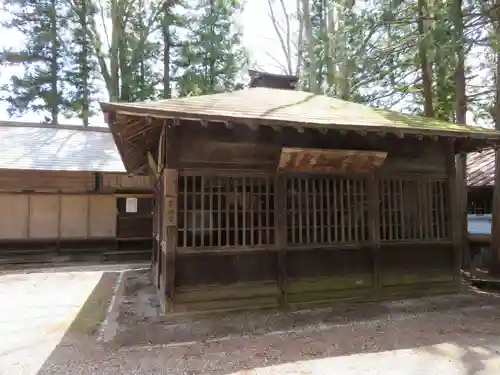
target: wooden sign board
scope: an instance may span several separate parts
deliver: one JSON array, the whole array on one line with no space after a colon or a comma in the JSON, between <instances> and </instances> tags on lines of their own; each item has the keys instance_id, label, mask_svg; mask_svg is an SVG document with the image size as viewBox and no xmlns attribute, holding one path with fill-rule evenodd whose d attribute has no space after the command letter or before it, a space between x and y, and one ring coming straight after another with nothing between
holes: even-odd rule
<instances>
[{"instance_id":1,"label":"wooden sign board","mask_svg":"<svg viewBox=\"0 0 500 375\"><path fill-rule=\"evenodd\" d=\"M309 173L341 174L354 173L366 173L382 166L387 156L387 152L375 151L352 150L334 149L312 149L290 148L283 148L281 152L278 168L278 170L283 171Z\"/></svg>"},{"instance_id":2,"label":"wooden sign board","mask_svg":"<svg viewBox=\"0 0 500 375\"><path fill-rule=\"evenodd\" d=\"M164 204L164 223L165 227L176 226L177 226L177 197L165 197Z\"/></svg>"}]
</instances>

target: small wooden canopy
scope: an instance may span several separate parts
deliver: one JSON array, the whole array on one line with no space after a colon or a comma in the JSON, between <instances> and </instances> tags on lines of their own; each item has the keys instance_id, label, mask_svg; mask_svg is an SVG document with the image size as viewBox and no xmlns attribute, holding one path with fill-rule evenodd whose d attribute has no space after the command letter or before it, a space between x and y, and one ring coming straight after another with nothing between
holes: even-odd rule
<instances>
[{"instance_id":1,"label":"small wooden canopy","mask_svg":"<svg viewBox=\"0 0 500 375\"><path fill-rule=\"evenodd\" d=\"M195 120L204 126L218 122L228 127L239 126L246 126L256 131L261 126L271 127L277 131L290 127L302 131L309 129L320 132L327 137L339 132L354 131L362 134L373 133L381 135L394 133L399 138L407 136L420 137L436 137L459 138L470 141L456 147L457 151L470 151L500 144L500 132L494 130L455 124L417 116L412 116L374 108L321 95L300 91L256 87L238 91L200 96L136 103L101 103L101 107L106 117L128 172L136 172L148 163L146 154L157 146L160 133L164 125L175 126L180 124L180 120Z\"/></svg>"}]
</instances>

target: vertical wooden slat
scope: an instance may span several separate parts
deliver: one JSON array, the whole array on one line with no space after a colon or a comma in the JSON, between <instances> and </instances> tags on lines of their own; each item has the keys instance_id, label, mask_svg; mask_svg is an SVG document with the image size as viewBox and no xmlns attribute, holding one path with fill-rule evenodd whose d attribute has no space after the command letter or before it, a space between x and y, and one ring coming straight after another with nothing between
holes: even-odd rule
<instances>
[{"instance_id":1,"label":"vertical wooden slat","mask_svg":"<svg viewBox=\"0 0 500 375\"><path fill-rule=\"evenodd\" d=\"M399 229L400 230L395 232L398 233L399 231L399 237L398 235L397 239L409 239L406 235L405 224L405 222L407 218L405 214L405 202L407 202L409 198L410 199L414 199L415 197L404 197L403 181L402 179L398 179L399 201L401 217L401 224Z\"/></svg>"},{"instance_id":2,"label":"vertical wooden slat","mask_svg":"<svg viewBox=\"0 0 500 375\"><path fill-rule=\"evenodd\" d=\"M288 178L288 180L291 185L290 194L291 194L290 199L291 208L292 222L292 232L291 230L292 238L292 243L295 244L297 243L297 232L298 226L297 221L298 223L297 212L297 196L296 179L294 178Z\"/></svg>"},{"instance_id":3,"label":"vertical wooden slat","mask_svg":"<svg viewBox=\"0 0 500 375\"><path fill-rule=\"evenodd\" d=\"M215 182L216 180L217 190L217 240L218 246L222 246L222 229L223 231L222 224L222 214L224 210L222 196L223 189L222 185L222 181L220 177L218 176L217 175Z\"/></svg>"},{"instance_id":4,"label":"vertical wooden slat","mask_svg":"<svg viewBox=\"0 0 500 375\"><path fill-rule=\"evenodd\" d=\"M246 240L246 228L247 222L246 224L247 208L248 203L247 200L247 192L246 177L242 177L242 191L243 195L242 199L243 203L242 212L242 246L246 246L247 245Z\"/></svg>"},{"instance_id":5,"label":"vertical wooden slat","mask_svg":"<svg viewBox=\"0 0 500 375\"><path fill-rule=\"evenodd\" d=\"M392 180L388 180L388 189L387 193L388 209L388 239L390 240L394 240L394 229L393 231L394 222L396 218L393 211L393 201L396 197L396 192L394 188L395 182L395 181L391 179Z\"/></svg>"},{"instance_id":6,"label":"vertical wooden slat","mask_svg":"<svg viewBox=\"0 0 500 375\"><path fill-rule=\"evenodd\" d=\"M441 234L441 238L445 239L449 236L447 236L446 223L446 217L445 204L444 183L440 180L439 187L439 207Z\"/></svg>"},{"instance_id":7,"label":"vertical wooden slat","mask_svg":"<svg viewBox=\"0 0 500 375\"><path fill-rule=\"evenodd\" d=\"M346 238L345 238L348 242L352 240L352 218L353 216L351 210L351 180L342 180L345 185L345 190L344 195L346 199L344 210L345 210L343 216L346 220L344 222L344 230L346 233ZM347 221L347 229L345 225L345 224Z\"/></svg>"},{"instance_id":8,"label":"vertical wooden slat","mask_svg":"<svg viewBox=\"0 0 500 375\"><path fill-rule=\"evenodd\" d=\"M335 230L332 227L332 215L337 213L336 212L332 212L331 206L332 194L331 184L333 183L333 179L328 179L325 181L326 185L327 215L327 222L328 228L327 232L328 238L328 243L332 244L332 229ZM336 222L335 218L333 222Z\"/></svg>"},{"instance_id":9,"label":"vertical wooden slat","mask_svg":"<svg viewBox=\"0 0 500 375\"><path fill-rule=\"evenodd\" d=\"M278 301L281 306L286 306L288 298L287 295L287 278L286 261L287 237L286 208L286 183L285 176L279 173L275 176L274 183L274 196L275 220L274 225L275 245L277 250L278 278L278 288L279 292Z\"/></svg>"},{"instance_id":10,"label":"vertical wooden slat","mask_svg":"<svg viewBox=\"0 0 500 375\"><path fill-rule=\"evenodd\" d=\"M361 237L364 242L367 239L365 233L366 233L365 228L365 207L367 207L367 201L365 193L365 185L366 187L365 180L364 179L360 181L360 190L361 212L361 223L360 225ZM379 204L379 202L376 203Z\"/></svg>"},{"instance_id":11,"label":"vertical wooden slat","mask_svg":"<svg viewBox=\"0 0 500 375\"><path fill-rule=\"evenodd\" d=\"M326 208L324 190L324 185L327 180L328 182L328 178L325 178L318 181L320 198L319 199L320 205L319 209L320 215L320 242L323 243L327 242L326 238L325 237L325 212Z\"/></svg>"},{"instance_id":12,"label":"vertical wooden slat","mask_svg":"<svg viewBox=\"0 0 500 375\"><path fill-rule=\"evenodd\" d=\"M298 184L298 209L299 229L299 244L303 244L304 243L303 238L303 213L304 215L303 198L302 179L298 177L296 177Z\"/></svg>"},{"instance_id":13,"label":"vertical wooden slat","mask_svg":"<svg viewBox=\"0 0 500 375\"><path fill-rule=\"evenodd\" d=\"M305 186L305 211L306 225L305 223L306 229L306 236L305 243L307 244L311 243L311 230L310 209L310 180L304 177L303 181Z\"/></svg>"},{"instance_id":14,"label":"vertical wooden slat","mask_svg":"<svg viewBox=\"0 0 500 375\"><path fill-rule=\"evenodd\" d=\"M346 238L345 237L345 222L344 218L345 214L344 207L344 197L345 199L344 192L344 184L345 180L341 179L339 180L340 188L340 215L341 213L340 220L340 229L339 227L341 238L341 242L345 242Z\"/></svg>"},{"instance_id":15,"label":"vertical wooden slat","mask_svg":"<svg viewBox=\"0 0 500 375\"><path fill-rule=\"evenodd\" d=\"M205 189L205 175L201 175L200 178L200 185L201 183L200 189L199 198L201 202L201 213L200 232L199 230L200 236L200 246L203 247L205 246L206 223L205 222L205 196L206 198Z\"/></svg>"},{"instance_id":16,"label":"vertical wooden slat","mask_svg":"<svg viewBox=\"0 0 500 375\"><path fill-rule=\"evenodd\" d=\"M270 224L270 196L271 194L270 189L270 184L271 182L267 177L265 181L266 191L266 210L265 214L266 218L266 224L265 222L266 228L266 244L270 244L271 243L270 238L271 222Z\"/></svg>"},{"instance_id":17,"label":"vertical wooden slat","mask_svg":"<svg viewBox=\"0 0 500 375\"><path fill-rule=\"evenodd\" d=\"M183 245L185 248L188 247L188 236L187 238L188 232L188 223L187 225L189 207L188 206L188 184L187 177L185 176L180 176L180 178L182 182L181 187L182 185L182 193L181 191L183 202L183 209L182 213L183 217Z\"/></svg>"},{"instance_id":18,"label":"vertical wooden slat","mask_svg":"<svg viewBox=\"0 0 500 375\"><path fill-rule=\"evenodd\" d=\"M350 206L351 210L350 214L351 218L350 223L351 221L353 226L352 235L352 240L358 243L359 239L358 229L359 227L359 221L358 215L360 207L358 203L359 201L358 190L357 185L359 181L357 180L352 180L352 197Z\"/></svg>"},{"instance_id":19,"label":"vertical wooden slat","mask_svg":"<svg viewBox=\"0 0 500 375\"><path fill-rule=\"evenodd\" d=\"M313 234L312 232L313 237L312 241L316 244L318 243L318 239L317 236L318 232L317 215L317 196L316 198L317 192L317 187L316 185L317 179L312 179L310 181L312 185L311 187L312 203L312 228Z\"/></svg>"},{"instance_id":20,"label":"vertical wooden slat","mask_svg":"<svg viewBox=\"0 0 500 375\"><path fill-rule=\"evenodd\" d=\"M261 245L263 244L263 227L262 223L263 221L262 216L263 214L262 209L262 205L259 205L258 210L258 244ZM260 180L257 188L260 198L261 196L262 198L264 189L263 185L265 182L264 178ZM264 208L265 206L266 202L264 200Z\"/></svg>"},{"instance_id":21,"label":"vertical wooden slat","mask_svg":"<svg viewBox=\"0 0 500 375\"><path fill-rule=\"evenodd\" d=\"M250 230L250 242L251 246L255 246L255 241L254 236L255 226L254 222L255 208L254 197L256 197L255 201L260 205L260 196L256 195L254 190L257 183L258 183L258 179L254 178L250 180L250 196L252 200L251 208L250 213L250 224L249 222Z\"/></svg>"},{"instance_id":22,"label":"vertical wooden slat","mask_svg":"<svg viewBox=\"0 0 500 375\"><path fill-rule=\"evenodd\" d=\"M382 227L382 236L381 236L383 240L387 240L387 227L386 214L387 210L386 193L386 180L380 180L380 184L379 188L381 199L382 212L381 216L382 222L381 229Z\"/></svg>"},{"instance_id":23,"label":"vertical wooden slat","mask_svg":"<svg viewBox=\"0 0 500 375\"><path fill-rule=\"evenodd\" d=\"M214 219L213 212L214 214L213 199L213 191L214 185L213 187L214 178L209 178L208 183L208 187L209 191L208 195L209 201L209 210L210 214L209 221L209 245L210 247L214 246L213 230L214 228Z\"/></svg>"},{"instance_id":24,"label":"vertical wooden slat","mask_svg":"<svg viewBox=\"0 0 500 375\"><path fill-rule=\"evenodd\" d=\"M368 218L368 234L370 246L371 247L373 270L373 278L374 292L378 297L381 293L382 284L380 276L381 276L380 245L380 188L384 185L379 182L377 176L373 173L371 173L367 178L367 184Z\"/></svg>"},{"instance_id":25,"label":"vertical wooden slat","mask_svg":"<svg viewBox=\"0 0 500 375\"><path fill-rule=\"evenodd\" d=\"M239 189L239 184L237 179L233 179L233 190L235 197L233 204L234 225L233 229L234 235L235 241L234 239L235 246L237 246L241 245L239 234L239 205L238 203L240 199Z\"/></svg>"},{"instance_id":26,"label":"vertical wooden slat","mask_svg":"<svg viewBox=\"0 0 500 375\"><path fill-rule=\"evenodd\" d=\"M433 233L432 209L432 200L433 196L432 191L432 181L427 180L429 181L426 181L426 199L426 218L427 228L426 239L430 240L434 238Z\"/></svg>"},{"instance_id":27,"label":"vertical wooden slat","mask_svg":"<svg viewBox=\"0 0 500 375\"><path fill-rule=\"evenodd\" d=\"M339 229L339 219L338 215L339 213L338 209L339 209L337 200L342 197L341 196L340 191L340 185L339 187L340 180L338 179L334 179L333 182L333 191L334 213L334 242L339 242L340 240L340 235L338 231Z\"/></svg>"}]
</instances>

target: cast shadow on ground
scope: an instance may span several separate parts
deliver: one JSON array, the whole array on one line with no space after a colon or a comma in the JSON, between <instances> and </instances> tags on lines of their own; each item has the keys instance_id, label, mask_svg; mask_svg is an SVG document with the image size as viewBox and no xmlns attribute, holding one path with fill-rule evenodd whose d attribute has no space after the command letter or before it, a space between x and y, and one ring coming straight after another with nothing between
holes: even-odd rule
<instances>
[{"instance_id":1,"label":"cast shadow on ground","mask_svg":"<svg viewBox=\"0 0 500 375\"><path fill-rule=\"evenodd\" d=\"M477 374L486 368L484 364L500 355L487 345L500 335L500 325L496 323L500 317L500 300L490 295L471 295L390 303L345 305L331 308L290 313L261 312L204 318L165 319L155 315L157 307L148 271L124 271L123 297L119 306L117 320L118 327L116 335L110 343L97 343L101 321L105 318L108 305L118 274L113 272L105 272L73 323L37 375L74 373L83 374L203 374L226 375L235 373L248 374L251 369L295 363L337 358L359 354L373 354L389 351L410 349L431 358L445 357L451 361L459 362L465 375ZM324 373L330 373L326 367Z\"/></svg>"}]
</instances>

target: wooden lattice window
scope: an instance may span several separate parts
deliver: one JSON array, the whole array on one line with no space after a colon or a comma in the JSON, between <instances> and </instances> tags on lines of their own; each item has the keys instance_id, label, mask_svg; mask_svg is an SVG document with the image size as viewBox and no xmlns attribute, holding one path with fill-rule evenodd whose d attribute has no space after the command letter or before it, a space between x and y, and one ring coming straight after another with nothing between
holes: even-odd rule
<instances>
[{"instance_id":1,"label":"wooden lattice window","mask_svg":"<svg viewBox=\"0 0 500 375\"><path fill-rule=\"evenodd\" d=\"M385 179L380 181L380 236L382 241L415 240L442 240L448 238L447 218L446 185L444 180L417 180L419 179Z\"/></svg>"},{"instance_id":2,"label":"wooden lattice window","mask_svg":"<svg viewBox=\"0 0 500 375\"><path fill-rule=\"evenodd\" d=\"M274 190L273 179L267 176L208 176L184 173L179 176L178 219L178 247L183 248L208 248L267 247L274 243Z\"/></svg>"},{"instance_id":3,"label":"wooden lattice window","mask_svg":"<svg viewBox=\"0 0 500 375\"><path fill-rule=\"evenodd\" d=\"M288 244L293 245L356 243L366 241L368 237L367 230L367 224L366 183L364 179L344 179L332 177L294 177L287 178L287 238Z\"/></svg>"}]
</instances>

